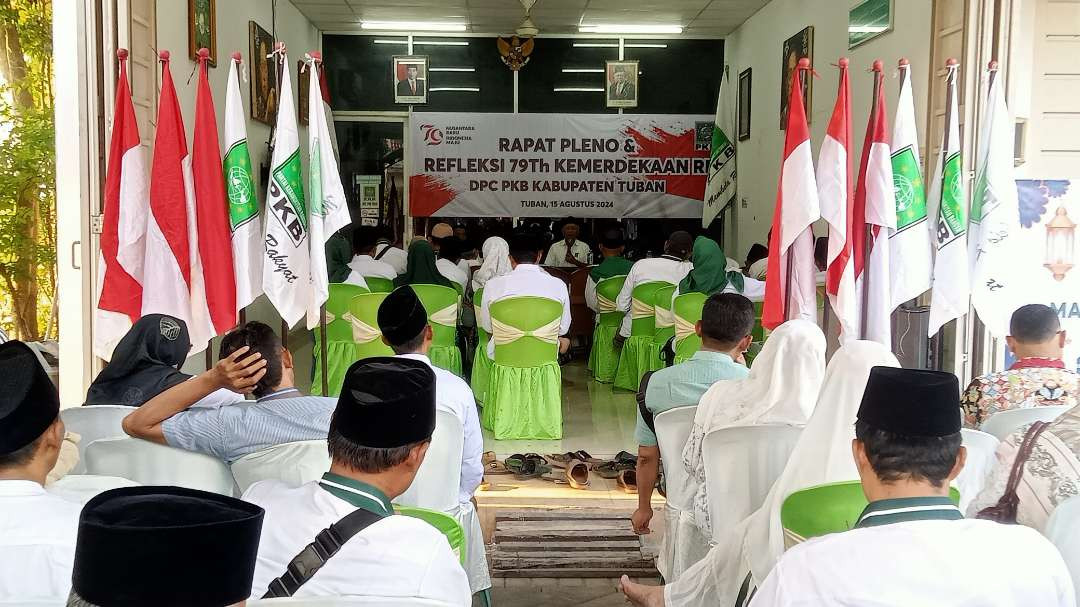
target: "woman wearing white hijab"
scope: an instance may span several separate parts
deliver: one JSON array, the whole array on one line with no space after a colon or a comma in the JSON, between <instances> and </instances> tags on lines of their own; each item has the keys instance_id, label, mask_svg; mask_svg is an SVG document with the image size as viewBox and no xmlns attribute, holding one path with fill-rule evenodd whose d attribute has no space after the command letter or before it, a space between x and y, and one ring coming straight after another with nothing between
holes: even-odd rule
<instances>
[{"instance_id":1,"label":"woman wearing white hijab","mask_svg":"<svg viewBox=\"0 0 1080 607\"><path fill-rule=\"evenodd\" d=\"M509 259L509 249L508 244L502 237L495 236L487 238L482 246L482 265L473 273L472 286L473 292L477 291L485 285L487 281L495 277L509 274L512 270Z\"/></svg>"},{"instance_id":2,"label":"woman wearing white hijab","mask_svg":"<svg viewBox=\"0 0 1080 607\"><path fill-rule=\"evenodd\" d=\"M781 506L788 496L799 490L827 483L859 479L851 451L855 420L870 371L874 366L900 367L898 361L888 349L876 342L854 341L838 350L829 364L814 412L804 428L785 468L765 499L763 506L741 522L710 550L709 554L661 591L622 582L625 593L637 605L699 606L720 604L744 607L745 603L737 603L738 597L748 598L756 585L765 579L785 549L784 534L780 519Z\"/></svg>"},{"instance_id":3,"label":"woman wearing white hijab","mask_svg":"<svg viewBox=\"0 0 1080 607\"><path fill-rule=\"evenodd\" d=\"M753 363L749 376L740 380L726 380L715 383L702 397L697 408L693 425L683 453L683 462L692 479L696 479L698 485L694 506L695 521L706 538L714 537L713 521L710 522L702 446L705 435L719 429L760 425L805 425L813 410L824 374L826 342L823 333L815 324L804 320L793 320L785 323L769 335L762 350Z\"/></svg>"}]
</instances>

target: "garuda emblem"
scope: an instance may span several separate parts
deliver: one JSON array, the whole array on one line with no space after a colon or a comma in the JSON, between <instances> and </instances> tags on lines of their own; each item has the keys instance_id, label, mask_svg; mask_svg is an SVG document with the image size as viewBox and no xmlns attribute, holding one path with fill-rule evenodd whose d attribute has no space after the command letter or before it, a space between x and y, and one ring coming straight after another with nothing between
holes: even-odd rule
<instances>
[{"instance_id":1,"label":"garuda emblem","mask_svg":"<svg viewBox=\"0 0 1080 607\"><path fill-rule=\"evenodd\" d=\"M497 38L497 46L503 62L513 71L518 71L529 62L530 56L534 49L535 42L534 38L528 38L522 39L517 36L513 36L508 40L501 38Z\"/></svg>"}]
</instances>

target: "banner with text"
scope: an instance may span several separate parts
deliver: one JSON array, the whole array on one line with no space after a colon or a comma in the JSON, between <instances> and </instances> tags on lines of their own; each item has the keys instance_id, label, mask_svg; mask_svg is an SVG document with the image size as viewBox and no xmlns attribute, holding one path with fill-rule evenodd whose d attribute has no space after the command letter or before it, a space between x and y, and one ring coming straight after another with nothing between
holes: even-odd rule
<instances>
[{"instance_id":1,"label":"banner with text","mask_svg":"<svg viewBox=\"0 0 1080 607\"><path fill-rule=\"evenodd\" d=\"M409 179L410 213L414 216L542 216L688 218L701 217L714 117L703 115L417 113L413 115L409 141L411 175Z\"/></svg>"}]
</instances>

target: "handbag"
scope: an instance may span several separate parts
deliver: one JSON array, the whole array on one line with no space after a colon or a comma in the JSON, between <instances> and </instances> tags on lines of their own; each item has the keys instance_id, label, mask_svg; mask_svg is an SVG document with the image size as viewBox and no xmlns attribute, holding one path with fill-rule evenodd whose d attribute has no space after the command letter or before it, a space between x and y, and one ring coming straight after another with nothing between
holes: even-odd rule
<instances>
[{"instance_id":1,"label":"handbag","mask_svg":"<svg viewBox=\"0 0 1080 607\"><path fill-rule=\"evenodd\" d=\"M1016 524L1019 500L1017 489L1022 479L1025 465L1030 456L1036 441L1041 434L1051 423L1040 421L1034 423L1026 432L1010 473L1005 492L995 505L985 508L977 513L976 518L989 520L1006 524Z\"/></svg>"}]
</instances>

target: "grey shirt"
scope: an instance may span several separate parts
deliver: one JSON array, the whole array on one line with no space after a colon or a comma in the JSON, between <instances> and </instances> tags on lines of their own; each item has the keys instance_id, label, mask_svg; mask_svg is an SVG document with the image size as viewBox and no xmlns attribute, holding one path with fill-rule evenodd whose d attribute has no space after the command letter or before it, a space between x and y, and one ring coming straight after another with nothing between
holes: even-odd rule
<instances>
[{"instance_id":1,"label":"grey shirt","mask_svg":"<svg viewBox=\"0 0 1080 607\"><path fill-rule=\"evenodd\" d=\"M189 409L178 413L163 422L162 429L166 443L171 446L212 455L230 463L244 456L277 445L290 442L326 439L330 420L338 399L304 395L293 387L267 395L253 402L241 401L211 409Z\"/></svg>"}]
</instances>

